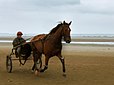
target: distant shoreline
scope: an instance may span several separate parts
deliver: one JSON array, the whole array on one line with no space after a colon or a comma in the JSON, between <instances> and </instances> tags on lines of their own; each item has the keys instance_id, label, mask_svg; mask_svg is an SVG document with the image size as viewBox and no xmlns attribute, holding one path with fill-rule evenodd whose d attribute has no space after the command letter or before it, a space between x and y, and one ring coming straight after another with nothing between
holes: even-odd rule
<instances>
[{"instance_id":1,"label":"distant shoreline","mask_svg":"<svg viewBox=\"0 0 114 85\"><path fill-rule=\"evenodd\" d=\"M84 37L82 38L72 38L72 41L81 42L114 42L114 38L94 38L96 37L91 38L85 37L87 38Z\"/></svg>"},{"instance_id":2,"label":"distant shoreline","mask_svg":"<svg viewBox=\"0 0 114 85\"><path fill-rule=\"evenodd\" d=\"M80 37L74 37L70 38L73 40L71 41L78 42L114 42L114 37L89 37L85 36L87 37L80 36L82 37L78 36ZM16 37L12 36L14 37L1 37L0 35L0 40L12 40ZM28 38L32 38L34 36L26 36L23 38L27 39Z\"/></svg>"}]
</instances>

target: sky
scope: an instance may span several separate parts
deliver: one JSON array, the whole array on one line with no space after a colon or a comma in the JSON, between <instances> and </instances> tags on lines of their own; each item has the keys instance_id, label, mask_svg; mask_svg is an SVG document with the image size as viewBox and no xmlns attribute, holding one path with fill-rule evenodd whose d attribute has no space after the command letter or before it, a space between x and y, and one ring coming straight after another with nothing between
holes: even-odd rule
<instances>
[{"instance_id":1,"label":"sky","mask_svg":"<svg viewBox=\"0 0 114 85\"><path fill-rule=\"evenodd\" d=\"M60 22L65 20L65 21L69 23L71 20L72 22L72 23L70 27L71 29L71 34L114 34L114 0L0 0L0 33L16 33L17 31L21 31L24 33L30 33L34 34L49 33L49 31L53 28Z\"/></svg>"}]
</instances>

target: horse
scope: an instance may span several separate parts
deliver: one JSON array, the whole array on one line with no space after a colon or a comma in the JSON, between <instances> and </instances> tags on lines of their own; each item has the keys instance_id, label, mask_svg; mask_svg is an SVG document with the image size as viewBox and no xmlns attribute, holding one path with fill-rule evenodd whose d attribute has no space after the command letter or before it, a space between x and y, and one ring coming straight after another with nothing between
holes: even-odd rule
<instances>
[{"instance_id":1,"label":"horse","mask_svg":"<svg viewBox=\"0 0 114 85\"><path fill-rule=\"evenodd\" d=\"M71 41L70 31L71 32L70 26L72 21L70 23L66 23L64 20L62 24L62 22L59 24L54 28L47 34L43 34L35 36L31 41L32 44L34 48L33 53L34 64L32 68L33 71L35 68L38 73L39 71L39 69L36 67L38 59L41 59L41 55L44 54L45 56L45 64L43 69L41 69L40 68L40 72L44 72L47 68L48 70L48 62L51 57L56 56L59 58L62 64L63 70L63 75L66 76L65 66L65 62L64 58L61 53L62 49L62 40L63 38L66 43L70 43Z\"/></svg>"}]
</instances>

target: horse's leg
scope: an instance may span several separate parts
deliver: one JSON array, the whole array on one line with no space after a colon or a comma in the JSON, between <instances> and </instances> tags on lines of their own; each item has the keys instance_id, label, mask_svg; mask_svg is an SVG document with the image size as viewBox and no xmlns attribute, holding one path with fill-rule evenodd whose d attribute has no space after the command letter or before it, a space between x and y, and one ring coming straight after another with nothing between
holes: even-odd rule
<instances>
[{"instance_id":1,"label":"horse's leg","mask_svg":"<svg viewBox=\"0 0 114 85\"><path fill-rule=\"evenodd\" d=\"M49 57L47 56L45 56L45 64L44 69L41 69L40 72L44 72L47 68L48 70L48 65Z\"/></svg>"},{"instance_id":2,"label":"horse's leg","mask_svg":"<svg viewBox=\"0 0 114 85\"><path fill-rule=\"evenodd\" d=\"M41 54L33 51L33 59L34 63L32 69L33 72L36 68L37 70L36 66L38 59L41 55Z\"/></svg>"},{"instance_id":3,"label":"horse's leg","mask_svg":"<svg viewBox=\"0 0 114 85\"><path fill-rule=\"evenodd\" d=\"M41 57L41 53L37 52L35 52L34 57L34 64L32 68L32 69L35 73L35 75L38 75L39 71L40 73L40 68L38 66L39 62L38 64L38 59L42 59L39 57Z\"/></svg>"},{"instance_id":4,"label":"horse's leg","mask_svg":"<svg viewBox=\"0 0 114 85\"><path fill-rule=\"evenodd\" d=\"M64 56L63 58L61 54L60 54L56 56L60 59L60 60L62 64L63 70L63 76L66 76L66 74L65 71L66 73L65 67L65 63Z\"/></svg>"},{"instance_id":5,"label":"horse's leg","mask_svg":"<svg viewBox=\"0 0 114 85\"><path fill-rule=\"evenodd\" d=\"M34 54L36 54L34 50L33 52L33 61L34 63L32 67L32 72L34 72L35 66L35 59L36 55Z\"/></svg>"}]
</instances>

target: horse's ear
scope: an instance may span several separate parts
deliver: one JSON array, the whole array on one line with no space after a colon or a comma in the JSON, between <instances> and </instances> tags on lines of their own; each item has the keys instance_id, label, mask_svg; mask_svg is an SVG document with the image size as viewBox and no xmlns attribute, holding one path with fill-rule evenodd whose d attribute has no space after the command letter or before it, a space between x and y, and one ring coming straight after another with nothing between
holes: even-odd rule
<instances>
[{"instance_id":1,"label":"horse's ear","mask_svg":"<svg viewBox=\"0 0 114 85\"><path fill-rule=\"evenodd\" d=\"M67 22L63 21L63 25L64 24Z\"/></svg>"},{"instance_id":2,"label":"horse's ear","mask_svg":"<svg viewBox=\"0 0 114 85\"><path fill-rule=\"evenodd\" d=\"M69 25L71 25L72 21L70 21Z\"/></svg>"}]
</instances>

